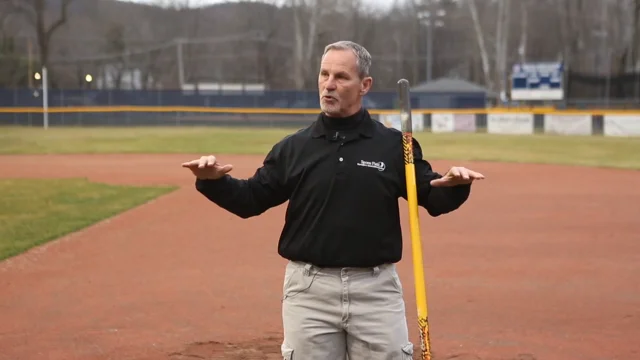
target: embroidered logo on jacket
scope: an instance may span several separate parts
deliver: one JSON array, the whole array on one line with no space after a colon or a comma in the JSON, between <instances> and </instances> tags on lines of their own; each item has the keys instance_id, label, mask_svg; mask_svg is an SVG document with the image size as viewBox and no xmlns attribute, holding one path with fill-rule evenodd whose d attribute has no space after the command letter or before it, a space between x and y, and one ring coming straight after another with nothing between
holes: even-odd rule
<instances>
[{"instance_id":1,"label":"embroidered logo on jacket","mask_svg":"<svg viewBox=\"0 0 640 360\"><path fill-rule=\"evenodd\" d=\"M356 164L359 166L366 167L368 167L376 169L380 171L384 171L386 166L385 166L384 162L376 162L360 160L360 162Z\"/></svg>"}]
</instances>

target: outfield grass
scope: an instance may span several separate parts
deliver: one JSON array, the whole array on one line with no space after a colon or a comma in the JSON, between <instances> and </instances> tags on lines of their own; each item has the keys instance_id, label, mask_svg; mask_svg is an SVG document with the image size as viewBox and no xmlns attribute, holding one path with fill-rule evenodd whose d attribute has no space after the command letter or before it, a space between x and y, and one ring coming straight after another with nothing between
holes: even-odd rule
<instances>
[{"instance_id":1,"label":"outfield grass","mask_svg":"<svg viewBox=\"0 0 640 360\"><path fill-rule=\"evenodd\" d=\"M16 255L28 249L82 228L153 199L172 190L172 187L147 187L121 186L93 183L83 179L0 179L0 260Z\"/></svg>"},{"instance_id":2,"label":"outfield grass","mask_svg":"<svg viewBox=\"0 0 640 360\"><path fill-rule=\"evenodd\" d=\"M266 129L205 127L191 128L187 127L155 128L52 128L45 130L38 128L17 128L7 127L0 130L0 154L134 153L257 154L264 155L274 143L296 129ZM508 135L452 133L448 134L416 133L415 137L419 140L427 159L469 160L544 163L640 169L640 138L619 138L596 136Z\"/></svg>"},{"instance_id":3,"label":"outfield grass","mask_svg":"<svg viewBox=\"0 0 640 360\"><path fill-rule=\"evenodd\" d=\"M170 191L172 187L139 187L98 184L79 179L67 180L0 180L0 260L20 253L30 248L84 227L138 205ZM0 132L0 154L61 154L84 153L180 153L203 154L266 154L274 143L296 129L268 129L203 127L193 128L183 127L159 128L155 127L135 128L32 128L1 127ZM467 160L542 163L640 169L640 139L593 136L562 136L536 135L520 136L454 133L446 134L416 133L427 159Z\"/></svg>"},{"instance_id":4,"label":"outfield grass","mask_svg":"<svg viewBox=\"0 0 640 360\"><path fill-rule=\"evenodd\" d=\"M160 127L102 128L51 128L47 130L36 128L5 127L0 129L0 154L59 154L82 153L210 153L265 154L275 142L294 130L272 129L245 129L209 127Z\"/></svg>"}]
</instances>

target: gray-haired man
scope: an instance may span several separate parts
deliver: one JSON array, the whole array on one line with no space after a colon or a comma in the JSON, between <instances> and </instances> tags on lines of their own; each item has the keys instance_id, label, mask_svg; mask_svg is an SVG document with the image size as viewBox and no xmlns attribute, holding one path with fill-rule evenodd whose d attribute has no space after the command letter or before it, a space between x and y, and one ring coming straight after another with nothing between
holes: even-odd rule
<instances>
[{"instance_id":1,"label":"gray-haired man","mask_svg":"<svg viewBox=\"0 0 640 360\"><path fill-rule=\"evenodd\" d=\"M196 188L213 203L243 218L256 216L289 200L284 226L278 245L278 253L289 261L285 272L283 290L283 310L284 340L281 348L284 359L321 360L363 360L412 359L413 344L409 341L402 287L394 265L402 256L402 239L398 199L406 194L401 133L372 119L362 105L362 99L373 86L370 74L371 56L362 46L347 40L327 45L323 55L318 78L321 112L312 124L275 144L256 173L248 179L236 179L229 175L233 165L219 163L215 156L211 155L182 164L196 175ZM462 167L453 167L443 176L433 171L429 163L423 159L418 142L413 142L419 204L433 217L458 209L468 198L472 181L485 178L482 174Z\"/></svg>"}]
</instances>

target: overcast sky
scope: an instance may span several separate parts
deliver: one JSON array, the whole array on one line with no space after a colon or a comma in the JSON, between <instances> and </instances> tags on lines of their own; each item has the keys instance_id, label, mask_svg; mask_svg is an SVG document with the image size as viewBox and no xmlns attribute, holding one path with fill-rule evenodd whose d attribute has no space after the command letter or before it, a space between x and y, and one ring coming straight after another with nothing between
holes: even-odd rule
<instances>
[{"instance_id":1,"label":"overcast sky","mask_svg":"<svg viewBox=\"0 0 640 360\"><path fill-rule=\"evenodd\" d=\"M389 8L394 2L390 0L362 0L367 4L383 9ZM231 2L234 0L189 0L193 6L197 6L199 4L209 4L225 2ZM126 1L144 3L166 3L168 0L119 0L122 1ZM283 0L277 0L280 2Z\"/></svg>"}]
</instances>

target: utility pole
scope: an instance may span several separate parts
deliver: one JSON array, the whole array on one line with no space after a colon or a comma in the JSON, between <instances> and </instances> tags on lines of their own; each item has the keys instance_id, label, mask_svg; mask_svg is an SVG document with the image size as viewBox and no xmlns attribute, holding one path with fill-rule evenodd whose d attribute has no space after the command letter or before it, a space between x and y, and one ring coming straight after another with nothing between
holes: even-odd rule
<instances>
[{"instance_id":1,"label":"utility pole","mask_svg":"<svg viewBox=\"0 0 640 360\"><path fill-rule=\"evenodd\" d=\"M33 83L34 77L32 59L32 44L31 39L29 36L27 39L28 63L28 85L30 89L33 89Z\"/></svg>"},{"instance_id":2,"label":"utility pole","mask_svg":"<svg viewBox=\"0 0 640 360\"><path fill-rule=\"evenodd\" d=\"M602 70L606 77L605 88L605 100L608 107L610 99L610 92L611 70L611 65L612 49L608 45L608 13L609 7L608 1L601 0L602 7L601 16L602 14L601 22L602 40L601 44L602 44L601 54L603 58L602 65Z\"/></svg>"},{"instance_id":3,"label":"utility pole","mask_svg":"<svg viewBox=\"0 0 640 360\"><path fill-rule=\"evenodd\" d=\"M446 15L446 11L443 9L435 9L435 2L432 0L427 0L427 2L424 10L418 13L418 17L426 27L426 81L428 82L432 80L433 56L433 35L434 27L443 27L444 23L441 19Z\"/></svg>"},{"instance_id":4,"label":"utility pole","mask_svg":"<svg viewBox=\"0 0 640 360\"><path fill-rule=\"evenodd\" d=\"M427 48L426 69L427 73L426 74L426 81L429 82L432 80L432 68L433 56L432 52L433 44L433 22L430 18L427 22ZM431 1L429 5L431 8ZM429 13L432 10L428 10Z\"/></svg>"},{"instance_id":5,"label":"utility pole","mask_svg":"<svg viewBox=\"0 0 640 360\"><path fill-rule=\"evenodd\" d=\"M185 84L184 74L183 53L183 47L184 39L180 38L176 40L177 49L176 47L177 53L177 63L178 69L179 85L181 90L183 90L184 82Z\"/></svg>"}]
</instances>

